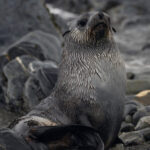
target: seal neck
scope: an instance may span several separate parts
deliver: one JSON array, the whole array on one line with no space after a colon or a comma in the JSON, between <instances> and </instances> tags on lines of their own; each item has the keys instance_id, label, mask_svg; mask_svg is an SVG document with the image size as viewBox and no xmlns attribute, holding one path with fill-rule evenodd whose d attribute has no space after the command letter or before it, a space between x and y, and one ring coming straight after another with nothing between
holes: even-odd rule
<instances>
[{"instance_id":1,"label":"seal neck","mask_svg":"<svg viewBox=\"0 0 150 150\"><path fill-rule=\"evenodd\" d=\"M101 82L102 83L109 79L110 79L109 70L112 66L112 62L114 63L118 61L118 59L116 59L118 55L118 51L115 47L114 43L109 42L111 43L104 43L98 46L90 46L84 45L80 46L79 44L69 43L66 44L62 55L62 59L59 70L58 79L58 80L54 89L55 96L59 95L59 99L61 99L68 100L73 98L74 96L74 99L82 99L87 100L91 99L95 100L95 85L96 85L95 81Z\"/></svg>"},{"instance_id":2,"label":"seal neck","mask_svg":"<svg viewBox=\"0 0 150 150\"><path fill-rule=\"evenodd\" d=\"M94 52L97 53L101 53L103 52L108 53L111 48L112 50L115 49L116 46L115 42L112 36L111 36L107 38L103 38L97 41L91 41L87 42L75 40L72 37L68 36L65 39L65 48L67 51L71 51L71 53L75 52L76 53L83 53L81 52L88 53Z\"/></svg>"}]
</instances>

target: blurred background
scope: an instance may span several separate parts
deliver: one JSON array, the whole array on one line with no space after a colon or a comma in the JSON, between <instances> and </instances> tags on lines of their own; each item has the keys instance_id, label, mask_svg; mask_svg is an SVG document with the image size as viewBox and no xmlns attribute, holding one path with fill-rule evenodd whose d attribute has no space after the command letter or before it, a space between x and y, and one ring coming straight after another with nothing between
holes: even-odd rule
<instances>
[{"instance_id":1,"label":"blurred background","mask_svg":"<svg viewBox=\"0 0 150 150\"><path fill-rule=\"evenodd\" d=\"M150 25L150 0L74 0L0 0L0 109L0 126L2 127L7 125L13 119L26 113L36 105L44 98L48 96L54 86L57 79L58 63L59 65L63 44L62 34L66 31L71 20L81 13L94 10L101 10L108 13L110 15L113 25L117 31L115 38L125 62L127 71L127 95L136 100L139 101L145 105L150 105Z\"/></svg>"}]
</instances>

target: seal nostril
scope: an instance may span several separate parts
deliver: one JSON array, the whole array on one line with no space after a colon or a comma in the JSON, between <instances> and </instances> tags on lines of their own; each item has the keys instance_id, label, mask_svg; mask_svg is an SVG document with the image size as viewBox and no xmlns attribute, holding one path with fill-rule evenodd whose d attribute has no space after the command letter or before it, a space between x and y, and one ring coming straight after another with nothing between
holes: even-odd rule
<instances>
[{"instance_id":1,"label":"seal nostril","mask_svg":"<svg viewBox=\"0 0 150 150\"><path fill-rule=\"evenodd\" d=\"M99 19L103 19L104 15L103 13L98 13L98 15Z\"/></svg>"}]
</instances>

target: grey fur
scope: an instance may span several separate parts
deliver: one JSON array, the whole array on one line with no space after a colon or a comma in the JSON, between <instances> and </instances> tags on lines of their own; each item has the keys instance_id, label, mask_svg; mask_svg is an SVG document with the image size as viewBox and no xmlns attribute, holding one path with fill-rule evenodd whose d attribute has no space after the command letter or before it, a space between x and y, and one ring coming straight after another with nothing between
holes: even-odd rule
<instances>
[{"instance_id":1,"label":"grey fur","mask_svg":"<svg viewBox=\"0 0 150 150\"><path fill-rule=\"evenodd\" d=\"M97 32L90 34L91 29L98 21L97 12L87 13L88 19L86 29L81 29L77 27L77 21L83 17L83 15L79 17L72 27L70 32L65 35L65 45L63 53L58 76L58 80L54 89L51 95L40 103L36 108L29 113L26 117L30 118L31 117L38 116L50 120L58 125L71 124L80 124L93 127L99 129L100 135L105 144L105 149L107 149L116 137L119 131L122 119L124 107L125 93L125 68L117 46L114 41L110 23L108 20L108 16L104 14L104 19L99 21L103 21L108 25L109 36L102 37L96 38L98 37L93 37L97 34ZM24 130L16 126L15 125L14 130L21 134L24 134ZM74 34L79 34L86 33L82 37Z\"/></svg>"}]
</instances>

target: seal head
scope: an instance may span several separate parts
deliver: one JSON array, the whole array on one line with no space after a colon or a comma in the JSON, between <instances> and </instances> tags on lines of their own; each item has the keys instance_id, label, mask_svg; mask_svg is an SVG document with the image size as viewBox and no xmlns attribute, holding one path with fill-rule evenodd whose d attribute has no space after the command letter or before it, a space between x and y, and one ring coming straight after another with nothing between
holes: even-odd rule
<instances>
[{"instance_id":1,"label":"seal head","mask_svg":"<svg viewBox=\"0 0 150 150\"><path fill-rule=\"evenodd\" d=\"M84 44L93 45L101 43L102 40L107 39L111 39L112 37L112 33L115 29L112 27L111 26L110 18L106 13L98 12L88 12L90 13L86 13L80 16L75 20L72 23L70 27L70 30L65 33L64 36L65 38L69 33L69 41L70 41L72 37L72 40L77 43Z\"/></svg>"}]
</instances>

